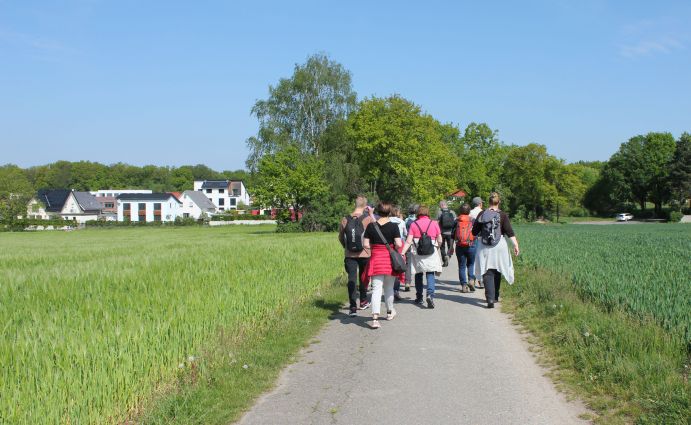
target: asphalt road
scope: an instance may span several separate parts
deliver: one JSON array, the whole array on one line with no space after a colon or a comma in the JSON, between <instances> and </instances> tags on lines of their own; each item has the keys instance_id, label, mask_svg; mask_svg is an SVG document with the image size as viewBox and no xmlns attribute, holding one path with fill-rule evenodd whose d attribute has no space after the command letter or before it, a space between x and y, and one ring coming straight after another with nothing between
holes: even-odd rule
<instances>
[{"instance_id":1,"label":"asphalt road","mask_svg":"<svg viewBox=\"0 0 691 425\"><path fill-rule=\"evenodd\" d=\"M469 294L459 294L455 259L439 278L436 309L429 309L413 305L414 292L401 293L411 299L395 304L399 315L392 321L381 320L382 328L375 330L368 328L370 310L361 312L358 318L348 318L345 307L318 335L315 342L302 352L297 362L285 369L274 390L261 397L253 408L240 420L239 424L344 424L367 423L390 424L578 424L587 422L578 417L587 410L581 405L567 400L544 375L547 370L537 365L528 345L499 308L491 310L484 308L482 290Z\"/></svg>"}]
</instances>

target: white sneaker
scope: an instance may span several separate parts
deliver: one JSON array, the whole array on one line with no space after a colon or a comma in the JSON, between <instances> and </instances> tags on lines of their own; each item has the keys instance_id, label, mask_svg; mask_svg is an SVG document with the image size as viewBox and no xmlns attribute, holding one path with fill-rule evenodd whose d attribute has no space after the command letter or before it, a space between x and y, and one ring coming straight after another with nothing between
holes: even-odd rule
<instances>
[{"instance_id":1,"label":"white sneaker","mask_svg":"<svg viewBox=\"0 0 691 425\"><path fill-rule=\"evenodd\" d=\"M396 316L397 314L396 310L392 310L391 312L387 314L387 316L386 320L389 321L393 320Z\"/></svg>"}]
</instances>

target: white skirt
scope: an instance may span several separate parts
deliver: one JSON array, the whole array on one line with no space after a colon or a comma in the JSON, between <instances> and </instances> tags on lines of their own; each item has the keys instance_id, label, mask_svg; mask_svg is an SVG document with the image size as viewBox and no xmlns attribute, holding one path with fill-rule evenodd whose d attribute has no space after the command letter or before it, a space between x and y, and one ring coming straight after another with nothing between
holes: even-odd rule
<instances>
[{"instance_id":1,"label":"white skirt","mask_svg":"<svg viewBox=\"0 0 691 425\"><path fill-rule=\"evenodd\" d=\"M487 270L492 269L499 271L509 284L514 284L514 269L512 259L507 242L504 236L495 247L483 245L480 239L476 239L476 243L477 247L475 261L475 276L479 279L485 274Z\"/></svg>"},{"instance_id":2,"label":"white skirt","mask_svg":"<svg viewBox=\"0 0 691 425\"><path fill-rule=\"evenodd\" d=\"M434 253L427 255L418 255L416 251L416 246L413 244L411 248L412 254L412 274L431 272L436 272L440 273L442 270L442 263L441 256L438 246L434 245L435 248Z\"/></svg>"}]
</instances>

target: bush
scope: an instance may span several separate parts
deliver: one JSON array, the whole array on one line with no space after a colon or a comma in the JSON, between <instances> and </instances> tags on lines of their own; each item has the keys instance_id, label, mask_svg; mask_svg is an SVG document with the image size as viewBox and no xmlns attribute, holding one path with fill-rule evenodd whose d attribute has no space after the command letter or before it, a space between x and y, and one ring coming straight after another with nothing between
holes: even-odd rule
<instances>
[{"instance_id":1,"label":"bush","mask_svg":"<svg viewBox=\"0 0 691 425\"><path fill-rule=\"evenodd\" d=\"M280 222L277 224L276 231L278 233L299 233L304 231L301 222L292 222L288 221L286 222Z\"/></svg>"},{"instance_id":2,"label":"bush","mask_svg":"<svg viewBox=\"0 0 691 425\"><path fill-rule=\"evenodd\" d=\"M256 221L265 220L272 220L271 216L261 215L257 215L245 214L243 215L235 214L227 214L215 215L211 217L210 221L226 221L249 220L258 220Z\"/></svg>"},{"instance_id":3,"label":"bush","mask_svg":"<svg viewBox=\"0 0 691 425\"><path fill-rule=\"evenodd\" d=\"M680 212L676 211L673 211L669 213L669 222L674 223L676 223L680 222L680 221L683 216L684 215Z\"/></svg>"}]
</instances>

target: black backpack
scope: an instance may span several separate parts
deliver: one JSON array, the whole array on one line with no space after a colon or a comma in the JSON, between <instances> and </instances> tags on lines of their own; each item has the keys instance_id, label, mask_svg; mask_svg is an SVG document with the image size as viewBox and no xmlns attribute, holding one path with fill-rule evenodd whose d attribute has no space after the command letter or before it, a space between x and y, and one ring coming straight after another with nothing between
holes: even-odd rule
<instances>
[{"instance_id":1,"label":"black backpack","mask_svg":"<svg viewBox=\"0 0 691 425\"><path fill-rule=\"evenodd\" d=\"M414 223L417 226L421 233L421 235L416 246L416 250L418 255L430 255L434 253L434 246L430 237L427 233L431 224L431 220L427 227L427 228L423 233L416 220Z\"/></svg>"},{"instance_id":2,"label":"black backpack","mask_svg":"<svg viewBox=\"0 0 691 425\"><path fill-rule=\"evenodd\" d=\"M439 221L441 229L445 231L447 231L452 230L455 224L455 219L453 215L448 209L443 209Z\"/></svg>"},{"instance_id":3,"label":"black backpack","mask_svg":"<svg viewBox=\"0 0 691 425\"><path fill-rule=\"evenodd\" d=\"M485 245L492 246L496 246L501 239L500 215L498 211L487 209L477 219L481 226L480 235L481 242Z\"/></svg>"},{"instance_id":4,"label":"black backpack","mask_svg":"<svg viewBox=\"0 0 691 425\"><path fill-rule=\"evenodd\" d=\"M363 249L363 237L364 231L363 220L367 217L363 214L358 217L346 216L347 223L344 229L344 238L346 245L346 249L352 252L361 252Z\"/></svg>"}]
</instances>

